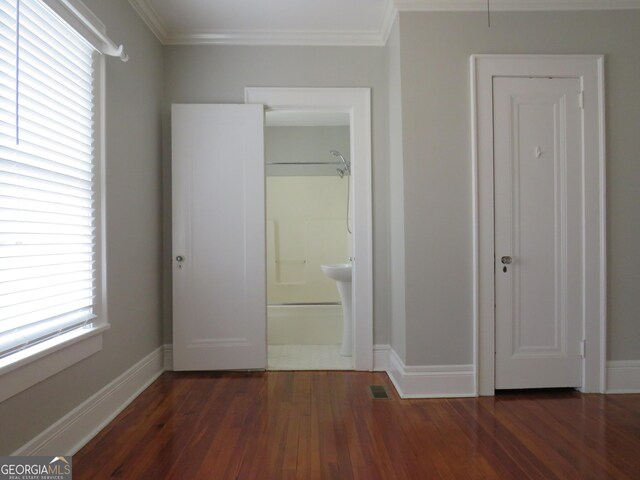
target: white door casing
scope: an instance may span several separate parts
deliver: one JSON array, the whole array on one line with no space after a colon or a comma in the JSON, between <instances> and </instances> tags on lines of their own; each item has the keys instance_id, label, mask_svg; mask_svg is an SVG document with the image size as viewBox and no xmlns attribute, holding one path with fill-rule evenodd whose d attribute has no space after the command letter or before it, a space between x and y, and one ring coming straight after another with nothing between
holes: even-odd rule
<instances>
[{"instance_id":1,"label":"white door casing","mask_svg":"<svg viewBox=\"0 0 640 480\"><path fill-rule=\"evenodd\" d=\"M496 342L495 389L566 387L578 387L582 385L580 344L582 340L582 244L580 234L582 227L581 113L579 104L580 82L575 78L534 78L500 77L493 81L495 204L495 248Z\"/></svg>"},{"instance_id":2,"label":"white door casing","mask_svg":"<svg viewBox=\"0 0 640 480\"><path fill-rule=\"evenodd\" d=\"M261 105L230 105L193 104L172 106L173 296L173 362L175 370L266 369L266 314L264 144L263 140L264 114Z\"/></svg>"},{"instance_id":3,"label":"white door casing","mask_svg":"<svg viewBox=\"0 0 640 480\"><path fill-rule=\"evenodd\" d=\"M373 366L373 235L372 190L371 97L371 90L367 88L326 88L248 87L245 90L245 102L249 104L259 104L271 110L347 112L350 116L350 158L352 167L353 205L353 217L352 221L354 258L352 275L354 340L353 359L355 370L372 370Z\"/></svg>"},{"instance_id":4,"label":"white door casing","mask_svg":"<svg viewBox=\"0 0 640 480\"><path fill-rule=\"evenodd\" d=\"M496 77L560 77L578 79L582 93L582 124L581 139L582 189L583 198L581 231L583 276L581 321L585 342L585 355L581 363L581 390L585 392L604 392L606 387L605 373L606 359L606 222L604 88L604 57L599 55L473 55L470 59L471 89L473 221L473 292L474 360L477 395L493 395L495 390L495 323L496 319L495 300L495 278L494 179L493 82Z\"/></svg>"}]
</instances>

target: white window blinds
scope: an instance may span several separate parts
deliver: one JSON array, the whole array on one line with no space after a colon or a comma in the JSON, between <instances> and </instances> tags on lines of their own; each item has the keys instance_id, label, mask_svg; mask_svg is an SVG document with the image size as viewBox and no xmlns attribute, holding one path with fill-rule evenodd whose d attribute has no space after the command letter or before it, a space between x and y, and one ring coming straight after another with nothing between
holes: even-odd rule
<instances>
[{"instance_id":1,"label":"white window blinds","mask_svg":"<svg viewBox=\"0 0 640 480\"><path fill-rule=\"evenodd\" d=\"M94 49L39 0L1 0L0 5L0 358L90 324L94 318L95 278L94 151L94 86L93 75Z\"/></svg>"}]
</instances>

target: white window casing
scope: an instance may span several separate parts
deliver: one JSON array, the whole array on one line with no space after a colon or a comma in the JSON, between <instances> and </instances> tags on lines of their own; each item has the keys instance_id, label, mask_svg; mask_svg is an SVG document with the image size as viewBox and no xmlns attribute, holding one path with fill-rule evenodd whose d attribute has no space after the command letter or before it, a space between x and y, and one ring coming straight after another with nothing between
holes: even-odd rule
<instances>
[{"instance_id":1,"label":"white window casing","mask_svg":"<svg viewBox=\"0 0 640 480\"><path fill-rule=\"evenodd\" d=\"M115 48L91 13L77 0L10 0L0 3L0 402L100 350L102 346L102 332L107 329L104 248L104 174L104 58L101 53L126 57L121 47ZM59 12L71 5L83 12L82 29ZM91 28L102 33L102 45L85 32Z\"/></svg>"}]
</instances>

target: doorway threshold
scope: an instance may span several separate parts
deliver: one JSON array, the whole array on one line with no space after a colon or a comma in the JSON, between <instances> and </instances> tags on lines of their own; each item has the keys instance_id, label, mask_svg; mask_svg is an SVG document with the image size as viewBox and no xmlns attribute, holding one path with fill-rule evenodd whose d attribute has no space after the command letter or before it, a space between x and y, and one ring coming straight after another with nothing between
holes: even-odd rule
<instances>
[{"instance_id":1,"label":"doorway threshold","mask_svg":"<svg viewBox=\"0 0 640 480\"><path fill-rule=\"evenodd\" d=\"M289 371L296 370L353 370L353 357L347 357L340 355L340 345L268 345L268 370L285 370Z\"/></svg>"}]
</instances>

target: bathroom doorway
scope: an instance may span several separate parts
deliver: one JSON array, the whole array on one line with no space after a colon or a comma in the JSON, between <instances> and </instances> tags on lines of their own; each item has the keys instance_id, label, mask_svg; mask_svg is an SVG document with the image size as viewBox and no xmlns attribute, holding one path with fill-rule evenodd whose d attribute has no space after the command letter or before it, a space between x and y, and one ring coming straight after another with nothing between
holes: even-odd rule
<instances>
[{"instance_id":1,"label":"bathroom doorway","mask_svg":"<svg viewBox=\"0 0 640 480\"><path fill-rule=\"evenodd\" d=\"M281 110L265 112L266 209L267 333L268 370L353 370L352 344L351 298L342 299L340 295L351 295L351 281L339 292L338 283L323 272L322 265L337 265L350 274L353 249L351 200L350 119L347 112L334 112Z\"/></svg>"},{"instance_id":2,"label":"bathroom doorway","mask_svg":"<svg viewBox=\"0 0 640 480\"><path fill-rule=\"evenodd\" d=\"M352 206L350 204L352 238L351 288L353 337L351 342L353 370L373 370L373 212L371 190L371 88L314 88L282 87L246 87L245 92L245 103L262 105L265 112L285 111L322 112L336 112L347 114L349 118L349 152L339 152L350 164L351 173L350 179ZM333 156L337 161L340 156Z\"/></svg>"}]
</instances>

